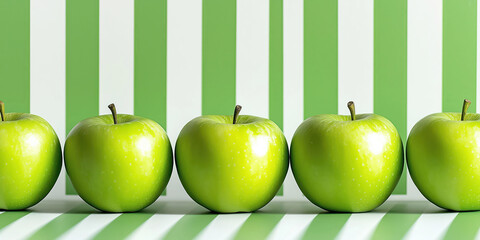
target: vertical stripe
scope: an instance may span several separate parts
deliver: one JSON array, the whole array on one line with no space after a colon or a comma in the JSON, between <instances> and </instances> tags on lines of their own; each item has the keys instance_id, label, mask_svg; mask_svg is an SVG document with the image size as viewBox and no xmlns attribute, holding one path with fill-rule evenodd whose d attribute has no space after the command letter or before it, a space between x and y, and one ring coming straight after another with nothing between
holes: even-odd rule
<instances>
[{"instance_id":1,"label":"vertical stripe","mask_svg":"<svg viewBox=\"0 0 480 240\"><path fill-rule=\"evenodd\" d=\"M158 122L166 130L167 87L166 89L167 65L166 63L167 59L167 0L135 0L134 15L134 109L135 115L146 117Z\"/></svg>"},{"instance_id":2,"label":"vertical stripe","mask_svg":"<svg viewBox=\"0 0 480 240\"><path fill-rule=\"evenodd\" d=\"M460 212L453 220L453 221L449 227L444 238L446 240L457 239L461 236L462 239L474 239L478 234L480 226L480 212Z\"/></svg>"},{"instance_id":3,"label":"vertical stripe","mask_svg":"<svg viewBox=\"0 0 480 240\"><path fill-rule=\"evenodd\" d=\"M469 112L475 112L476 108L476 65L477 25L477 0L464 0L460 1L450 0L443 0L443 96L443 112L461 112L463 99L468 99L472 101Z\"/></svg>"},{"instance_id":4,"label":"vertical stripe","mask_svg":"<svg viewBox=\"0 0 480 240\"><path fill-rule=\"evenodd\" d=\"M123 239L130 235L133 231L146 221L153 216L153 213L125 213L115 219L102 229L93 239L99 239L97 240L106 239Z\"/></svg>"},{"instance_id":5,"label":"vertical stripe","mask_svg":"<svg viewBox=\"0 0 480 240\"><path fill-rule=\"evenodd\" d=\"M0 239L24 239L33 234L36 230L40 228L61 214L57 213L40 213L34 212L24 216L6 227L0 229Z\"/></svg>"},{"instance_id":6,"label":"vertical stripe","mask_svg":"<svg viewBox=\"0 0 480 240\"><path fill-rule=\"evenodd\" d=\"M385 215L377 226L375 230L371 239L403 239L409 230L421 215L428 203L423 201L421 202L410 202L398 203L389 210Z\"/></svg>"},{"instance_id":7,"label":"vertical stripe","mask_svg":"<svg viewBox=\"0 0 480 240\"><path fill-rule=\"evenodd\" d=\"M40 116L50 123L56 132L63 147L66 132L65 129L65 0L32 0L30 3L30 92L30 112ZM65 191L65 171L62 167L61 175L48 196L48 198L63 196Z\"/></svg>"},{"instance_id":8,"label":"vertical stripe","mask_svg":"<svg viewBox=\"0 0 480 240\"><path fill-rule=\"evenodd\" d=\"M175 214L176 215L168 214L156 214L150 218L142 225L135 230L127 239L133 240L138 239L147 240L162 239L165 234L170 230L172 226L181 219L183 215Z\"/></svg>"},{"instance_id":9,"label":"vertical stripe","mask_svg":"<svg viewBox=\"0 0 480 240\"><path fill-rule=\"evenodd\" d=\"M241 114L258 116L268 118L269 108L269 11L269 0L244 0L237 1L236 34L236 103L243 106ZM230 106L230 110L234 109Z\"/></svg>"},{"instance_id":10,"label":"vertical stripe","mask_svg":"<svg viewBox=\"0 0 480 240\"><path fill-rule=\"evenodd\" d=\"M198 240L221 239L231 239L237 232L246 220L249 218L250 214L248 213L241 213L237 214L230 214L220 215L215 218L209 225L205 227L202 231L196 238Z\"/></svg>"},{"instance_id":11,"label":"vertical stripe","mask_svg":"<svg viewBox=\"0 0 480 240\"><path fill-rule=\"evenodd\" d=\"M207 115L215 115L219 114L226 115L232 115L235 104L235 83L236 23L236 0L203 0L202 43L202 114Z\"/></svg>"},{"instance_id":12,"label":"vertical stripe","mask_svg":"<svg viewBox=\"0 0 480 240\"><path fill-rule=\"evenodd\" d=\"M388 1L378 0L374 0L374 112L387 118L395 125L404 143L406 142L407 132L406 124L407 122L407 38L407 0L394 0ZM396 194L406 194L406 166L399 182L393 193Z\"/></svg>"},{"instance_id":13,"label":"vertical stripe","mask_svg":"<svg viewBox=\"0 0 480 240\"><path fill-rule=\"evenodd\" d=\"M198 235L217 215L215 214L201 214L197 215L186 215L181 218L170 230L163 239L168 240L173 239L171 240L192 239Z\"/></svg>"},{"instance_id":14,"label":"vertical stripe","mask_svg":"<svg viewBox=\"0 0 480 240\"><path fill-rule=\"evenodd\" d=\"M477 37L476 42L477 51L476 52L476 101L477 99L476 108L476 113L480 113L480 103L477 102L480 101L480 53L478 50L480 47L480 16L478 15L480 11L480 4L477 3L477 10L476 15L477 13L476 37Z\"/></svg>"},{"instance_id":15,"label":"vertical stripe","mask_svg":"<svg viewBox=\"0 0 480 240\"><path fill-rule=\"evenodd\" d=\"M2 229L9 225L10 224L27 215L30 212L22 211L12 211L10 212L5 212L1 214L0 215L0 229Z\"/></svg>"},{"instance_id":16,"label":"vertical stripe","mask_svg":"<svg viewBox=\"0 0 480 240\"><path fill-rule=\"evenodd\" d=\"M316 215L314 214L286 214L279 222L275 227L270 234L267 239L271 240L280 239L301 239L306 229L309 225Z\"/></svg>"},{"instance_id":17,"label":"vertical stripe","mask_svg":"<svg viewBox=\"0 0 480 240\"><path fill-rule=\"evenodd\" d=\"M357 113L373 113L373 0L360 1L352 0L338 0L338 113L344 115L350 114L347 105L347 101L354 101Z\"/></svg>"},{"instance_id":18,"label":"vertical stripe","mask_svg":"<svg viewBox=\"0 0 480 240\"><path fill-rule=\"evenodd\" d=\"M269 63L269 99L268 97L269 105L269 118L277 124L283 130L283 0L269 0Z\"/></svg>"},{"instance_id":19,"label":"vertical stripe","mask_svg":"<svg viewBox=\"0 0 480 240\"><path fill-rule=\"evenodd\" d=\"M407 85L407 132L409 133L415 124L424 117L433 113L437 113L442 111L442 1L420 0L408 0L408 24ZM407 194L410 198L414 198L418 199L422 198L421 194L417 189L412 180L408 177L407 184Z\"/></svg>"},{"instance_id":20,"label":"vertical stripe","mask_svg":"<svg viewBox=\"0 0 480 240\"><path fill-rule=\"evenodd\" d=\"M99 0L66 0L66 134L80 121L88 117L92 117L98 115L99 105ZM75 194L75 190L67 177L66 194Z\"/></svg>"},{"instance_id":21,"label":"vertical stripe","mask_svg":"<svg viewBox=\"0 0 480 240\"><path fill-rule=\"evenodd\" d=\"M370 238L378 224L381 220L384 217L385 213L379 212L372 212L368 213L358 213L352 214L341 230L336 239L340 240L359 239L370 239Z\"/></svg>"},{"instance_id":22,"label":"vertical stripe","mask_svg":"<svg viewBox=\"0 0 480 240\"><path fill-rule=\"evenodd\" d=\"M324 1L310 0L304 0L304 117L305 119L314 115L327 113L336 114L338 97L337 91L338 87L337 79L338 71L338 52L337 45L338 35L337 31L338 23L338 11L337 13L338 4L337 0Z\"/></svg>"},{"instance_id":23,"label":"vertical stripe","mask_svg":"<svg viewBox=\"0 0 480 240\"><path fill-rule=\"evenodd\" d=\"M334 239L338 234L351 215L352 214L338 213L331 213L327 212L319 214L315 217L307 228L302 238L303 239Z\"/></svg>"},{"instance_id":24,"label":"vertical stripe","mask_svg":"<svg viewBox=\"0 0 480 240\"><path fill-rule=\"evenodd\" d=\"M303 120L303 80L303 53L304 34L303 19L303 1L291 0L284 0L283 16L284 32L283 31L284 43L283 47L284 55L283 62L284 66L283 99L284 110L283 114L284 122L283 130L286 138L289 144L297 127ZM283 189L285 194L284 198L292 200L304 198L295 181L290 167L285 178Z\"/></svg>"},{"instance_id":25,"label":"vertical stripe","mask_svg":"<svg viewBox=\"0 0 480 240\"><path fill-rule=\"evenodd\" d=\"M6 112L19 112L26 113L30 112L30 0L2 0L0 3L0 86L0 100L5 103Z\"/></svg>"},{"instance_id":26,"label":"vertical stripe","mask_svg":"<svg viewBox=\"0 0 480 240\"><path fill-rule=\"evenodd\" d=\"M241 227L233 239L239 240L260 239L265 239L269 235L276 225L282 218L285 214L273 214L261 213L257 213L249 216L249 217Z\"/></svg>"},{"instance_id":27,"label":"vertical stripe","mask_svg":"<svg viewBox=\"0 0 480 240\"><path fill-rule=\"evenodd\" d=\"M111 222L122 214L116 214L94 213L96 214L91 214L76 225L68 231L59 237L58 239L64 240L77 239L89 239L93 237Z\"/></svg>"},{"instance_id":28,"label":"vertical stripe","mask_svg":"<svg viewBox=\"0 0 480 240\"><path fill-rule=\"evenodd\" d=\"M99 98L99 110L100 114L109 114L110 112L107 106L111 103L115 103L118 113L133 114L133 52L134 4L134 0L101 0L99 8Z\"/></svg>"},{"instance_id":29,"label":"vertical stripe","mask_svg":"<svg viewBox=\"0 0 480 240\"><path fill-rule=\"evenodd\" d=\"M187 122L201 114L202 64L202 0L170 0L167 4L167 53L167 104L167 120L168 124L166 129L173 146L180 131ZM177 171L173 171L167 189L168 194L167 198L172 200L189 199L179 180Z\"/></svg>"}]
</instances>

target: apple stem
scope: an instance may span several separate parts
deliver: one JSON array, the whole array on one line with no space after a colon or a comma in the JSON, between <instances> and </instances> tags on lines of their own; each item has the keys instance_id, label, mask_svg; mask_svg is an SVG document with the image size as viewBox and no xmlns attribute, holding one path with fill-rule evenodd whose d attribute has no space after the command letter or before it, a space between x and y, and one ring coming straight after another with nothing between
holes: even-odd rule
<instances>
[{"instance_id":1,"label":"apple stem","mask_svg":"<svg viewBox=\"0 0 480 240\"><path fill-rule=\"evenodd\" d=\"M108 104L108 108L111 110L113 118L114 124L117 124L117 114L115 105L113 103L109 105Z\"/></svg>"},{"instance_id":2,"label":"apple stem","mask_svg":"<svg viewBox=\"0 0 480 240\"><path fill-rule=\"evenodd\" d=\"M355 121L356 117L355 119L355 106L353 101L349 101L347 104L347 108L348 107L350 111L351 119L353 121Z\"/></svg>"},{"instance_id":3,"label":"apple stem","mask_svg":"<svg viewBox=\"0 0 480 240\"><path fill-rule=\"evenodd\" d=\"M472 102L467 99L464 99L462 110L461 119L461 121L464 121L467 111L471 103Z\"/></svg>"},{"instance_id":4,"label":"apple stem","mask_svg":"<svg viewBox=\"0 0 480 240\"><path fill-rule=\"evenodd\" d=\"M236 124L237 122L238 116L242 108L240 105L236 105L234 112L233 119L233 124Z\"/></svg>"},{"instance_id":5,"label":"apple stem","mask_svg":"<svg viewBox=\"0 0 480 240\"><path fill-rule=\"evenodd\" d=\"M1 121L5 121L5 106L3 101L0 101L0 107Z\"/></svg>"}]
</instances>

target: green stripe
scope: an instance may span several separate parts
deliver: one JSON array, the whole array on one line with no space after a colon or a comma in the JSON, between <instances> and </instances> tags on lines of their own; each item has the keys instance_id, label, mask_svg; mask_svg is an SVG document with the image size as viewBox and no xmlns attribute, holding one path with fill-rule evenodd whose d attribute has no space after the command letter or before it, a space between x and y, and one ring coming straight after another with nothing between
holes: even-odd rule
<instances>
[{"instance_id":1,"label":"green stripe","mask_svg":"<svg viewBox=\"0 0 480 240\"><path fill-rule=\"evenodd\" d=\"M395 125L404 143L406 142L407 128L407 25L407 0L374 0L374 112L387 118ZM406 165L398 184L393 193L396 194L406 194Z\"/></svg>"},{"instance_id":2,"label":"green stripe","mask_svg":"<svg viewBox=\"0 0 480 240\"><path fill-rule=\"evenodd\" d=\"M252 213L243 224L237 233L234 239L239 240L262 239L266 239L269 234L270 234L277 224L282 218L285 214L278 214L256 213Z\"/></svg>"},{"instance_id":3,"label":"green stripe","mask_svg":"<svg viewBox=\"0 0 480 240\"><path fill-rule=\"evenodd\" d=\"M476 0L443 0L443 85L442 98L443 106L442 110L445 112L461 112L463 99L467 98L472 102L468 112L476 112L476 34L477 13Z\"/></svg>"},{"instance_id":4,"label":"green stripe","mask_svg":"<svg viewBox=\"0 0 480 240\"><path fill-rule=\"evenodd\" d=\"M89 206L82 204L80 207L76 207L57 217L42 227L30 236L28 239L33 240L50 239L54 239L59 237L72 228L88 216L89 216L91 211L95 211Z\"/></svg>"},{"instance_id":5,"label":"green stripe","mask_svg":"<svg viewBox=\"0 0 480 240\"><path fill-rule=\"evenodd\" d=\"M26 211L12 211L10 212L5 212L1 214L0 215L0 229L4 228L5 227L30 213Z\"/></svg>"},{"instance_id":6,"label":"green stripe","mask_svg":"<svg viewBox=\"0 0 480 240\"><path fill-rule=\"evenodd\" d=\"M235 96L236 34L236 0L203 0L203 14L202 29L203 33L202 40L202 115L232 115L235 104Z\"/></svg>"},{"instance_id":7,"label":"green stripe","mask_svg":"<svg viewBox=\"0 0 480 240\"><path fill-rule=\"evenodd\" d=\"M0 3L0 91L0 99L5 103L7 112L19 112L26 113L30 112L30 0L1 0Z\"/></svg>"},{"instance_id":8,"label":"green stripe","mask_svg":"<svg viewBox=\"0 0 480 240\"><path fill-rule=\"evenodd\" d=\"M338 213L331 213L323 213L319 214L315 217L307 228L302 238L303 239L334 239L338 234L345 224L351 215L352 214Z\"/></svg>"},{"instance_id":9,"label":"green stripe","mask_svg":"<svg viewBox=\"0 0 480 240\"><path fill-rule=\"evenodd\" d=\"M304 119L314 115L328 113L333 114L337 114L338 96L338 42L337 44L338 34L337 29L338 23L337 0L324 1L312 0L304 0Z\"/></svg>"},{"instance_id":10,"label":"green stripe","mask_svg":"<svg viewBox=\"0 0 480 240\"><path fill-rule=\"evenodd\" d=\"M457 239L461 236L462 239L475 239L476 236L480 227L480 212L460 212L454 219L448 229L444 238L446 240L453 240Z\"/></svg>"},{"instance_id":11,"label":"green stripe","mask_svg":"<svg viewBox=\"0 0 480 240\"><path fill-rule=\"evenodd\" d=\"M164 238L166 240L173 240L192 239L198 235L217 215L215 214L197 214L195 215L186 215L181 218L169 231Z\"/></svg>"},{"instance_id":12,"label":"green stripe","mask_svg":"<svg viewBox=\"0 0 480 240\"><path fill-rule=\"evenodd\" d=\"M127 213L121 215L118 217L99 232L93 239L101 240L102 239L124 239L132 233L136 229L151 217L155 214L149 213Z\"/></svg>"},{"instance_id":13,"label":"green stripe","mask_svg":"<svg viewBox=\"0 0 480 240\"><path fill-rule=\"evenodd\" d=\"M135 115L146 117L158 122L166 130L166 57L167 5L167 0L135 0L134 51L134 105Z\"/></svg>"},{"instance_id":14,"label":"green stripe","mask_svg":"<svg viewBox=\"0 0 480 240\"><path fill-rule=\"evenodd\" d=\"M80 121L86 118L98 115L99 107L99 0L66 0L66 130L68 132ZM72 195L77 193L67 175L66 190L66 194Z\"/></svg>"},{"instance_id":15,"label":"green stripe","mask_svg":"<svg viewBox=\"0 0 480 240\"><path fill-rule=\"evenodd\" d=\"M407 202L405 203L400 203L393 206L387 214L386 213L377 226L373 234L372 239L403 239L406 234L421 215L428 203L426 202Z\"/></svg>"}]
</instances>

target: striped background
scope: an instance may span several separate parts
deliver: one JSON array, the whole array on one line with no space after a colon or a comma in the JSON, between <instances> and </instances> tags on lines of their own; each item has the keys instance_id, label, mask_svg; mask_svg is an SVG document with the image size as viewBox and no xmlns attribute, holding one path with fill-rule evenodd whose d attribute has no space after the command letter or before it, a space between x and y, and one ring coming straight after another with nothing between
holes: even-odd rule
<instances>
[{"instance_id":1,"label":"striped background","mask_svg":"<svg viewBox=\"0 0 480 240\"><path fill-rule=\"evenodd\" d=\"M184 124L200 114L231 114L235 103L243 105L242 113L269 117L283 129L289 142L298 125L307 117L322 113L347 114L346 101L355 100L358 113L374 112L390 119L396 126L404 140L415 122L429 113L460 110L463 98L472 100L471 112L478 108L477 66L477 1L471 0L265 0L0 0L0 97L6 104L8 112L30 112L42 116L52 124L62 141L73 126L84 118L109 112L107 105L113 101L120 112L153 118L165 128L173 143ZM392 199L415 199L422 198L405 173ZM276 196L277 200L304 200L289 171L282 196ZM78 198L65 194L74 192L63 171L49 198ZM175 200L188 199L174 171L164 198Z\"/></svg>"}]
</instances>

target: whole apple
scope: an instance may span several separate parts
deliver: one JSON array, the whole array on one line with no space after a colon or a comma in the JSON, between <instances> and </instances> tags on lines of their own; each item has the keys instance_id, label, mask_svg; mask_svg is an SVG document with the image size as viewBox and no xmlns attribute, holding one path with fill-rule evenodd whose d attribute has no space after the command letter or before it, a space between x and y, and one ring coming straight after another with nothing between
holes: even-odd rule
<instances>
[{"instance_id":1,"label":"whole apple","mask_svg":"<svg viewBox=\"0 0 480 240\"><path fill-rule=\"evenodd\" d=\"M81 198L97 209L110 212L131 212L141 210L155 201L166 187L171 174L173 164L172 151L169 139L162 127L152 120L136 116L116 113L115 107L112 103L109 107L113 115L104 115L86 119L78 123L68 135L65 145L65 164L67 172L75 189Z\"/></svg>"},{"instance_id":2,"label":"whole apple","mask_svg":"<svg viewBox=\"0 0 480 240\"><path fill-rule=\"evenodd\" d=\"M462 113L438 113L427 116L415 124L411 131L407 141L406 153L409 172L416 186L425 197L433 203L440 207L451 210L462 211L480 210L480 114L466 114L470 101L464 100Z\"/></svg>"},{"instance_id":3,"label":"whole apple","mask_svg":"<svg viewBox=\"0 0 480 240\"><path fill-rule=\"evenodd\" d=\"M383 203L390 195L397 184L403 169L403 147L401 139L394 125L384 117L373 114L363 114L355 115L354 103L349 101L350 116L327 114L316 115L305 120L298 128L293 136L291 148L291 163L293 173L298 185L305 196L313 203L322 208L330 211L347 212L364 212L374 209Z\"/></svg>"},{"instance_id":4,"label":"whole apple","mask_svg":"<svg viewBox=\"0 0 480 240\"><path fill-rule=\"evenodd\" d=\"M54 185L60 173L62 162L61 146L58 138L54 130L47 121L40 117L32 114L22 113L11 113L5 114L5 108L4 103L0 101L0 113L1 117L0 126L0 209L7 210L19 210L31 207L43 199L50 191Z\"/></svg>"},{"instance_id":5,"label":"whole apple","mask_svg":"<svg viewBox=\"0 0 480 240\"><path fill-rule=\"evenodd\" d=\"M182 129L177 140L175 149L176 165L180 179L185 189L192 199L209 210L222 213L245 212L255 211L271 201L283 183L288 167L288 147L283 133L273 121L259 117L244 115L238 116L241 107L237 105L233 116L201 116L192 120Z\"/></svg>"}]
</instances>

